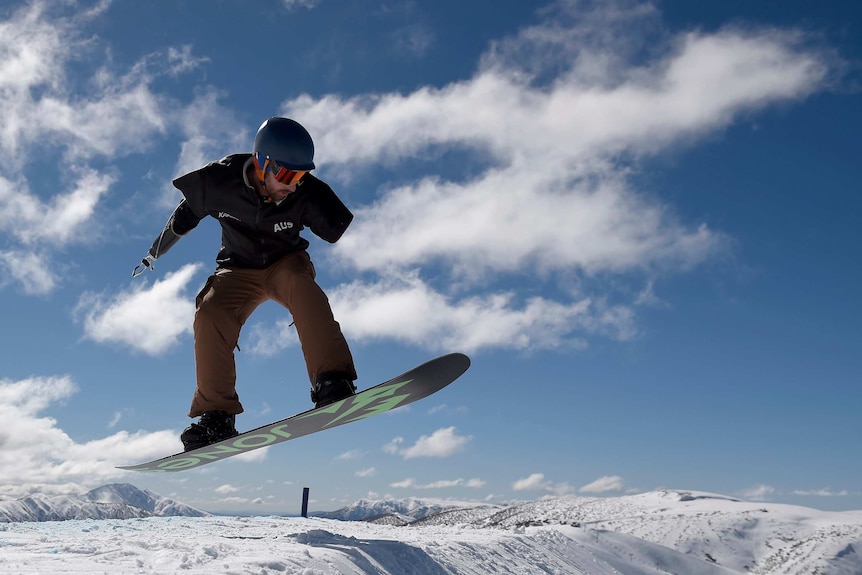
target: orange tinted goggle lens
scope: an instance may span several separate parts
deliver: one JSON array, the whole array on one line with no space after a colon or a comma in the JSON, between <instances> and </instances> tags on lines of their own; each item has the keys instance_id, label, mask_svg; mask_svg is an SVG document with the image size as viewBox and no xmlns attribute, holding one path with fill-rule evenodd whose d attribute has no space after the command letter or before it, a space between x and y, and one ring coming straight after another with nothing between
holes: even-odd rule
<instances>
[{"instance_id":1,"label":"orange tinted goggle lens","mask_svg":"<svg viewBox=\"0 0 862 575\"><path fill-rule=\"evenodd\" d=\"M300 171L290 170L281 166L279 166L274 162L270 160L270 166L276 180L286 185L290 185L299 182L307 172L305 171Z\"/></svg>"},{"instance_id":2,"label":"orange tinted goggle lens","mask_svg":"<svg viewBox=\"0 0 862 575\"><path fill-rule=\"evenodd\" d=\"M255 167L259 178L263 180L267 171L271 172L276 180L281 183L287 185L291 185L300 181L308 171L299 171L289 169L281 165L276 161L269 158L265 158L259 153L255 155Z\"/></svg>"}]
</instances>

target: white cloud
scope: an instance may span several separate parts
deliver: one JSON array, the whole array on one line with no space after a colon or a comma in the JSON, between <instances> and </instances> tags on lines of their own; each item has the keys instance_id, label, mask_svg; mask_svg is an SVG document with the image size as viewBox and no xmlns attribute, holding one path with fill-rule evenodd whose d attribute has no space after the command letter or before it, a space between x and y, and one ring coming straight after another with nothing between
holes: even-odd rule
<instances>
[{"instance_id":1,"label":"white cloud","mask_svg":"<svg viewBox=\"0 0 862 575\"><path fill-rule=\"evenodd\" d=\"M691 230L677 222L664 206L648 203L628 189L624 182L559 181L560 168L521 174L518 166L489 171L482 180L461 183L427 178L409 186L389 190L375 204L358 210L355 227L336 245L336 254L360 270L374 270L443 262L461 277L475 282L485 280L489 273L519 274L579 269L588 273L640 270L663 266L686 267L700 262L723 247L725 239L703 223Z\"/></svg>"},{"instance_id":2,"label":"white cloud","mask_svg":"<svg viewBox=\"0 0 862 575\"><path fill-rule=\"evenodd\" d=\"M400 456L406 459L425 457L434 457L439 458L448 457L461 450L472 440L472 436L464 436L458 435L456 427L440 428L429 436L424 435L420 437L414 445L409 447L402 447L404 440L401 436L394 439L383 449L387 453Z\"/></svg>"},{"instance_id":3,"label":"white cloud","mask_svg":"<svg viewBox=\"0 0 862 575\"><path fill-rule=\"evenodd\" d=\"M283 5L290 11L294 11L300 9L312 9L319 5L322 0L282 0Z\"/></svg>"},{"instance_id":4,"label":"white cloud","mask_svg":"<svg viewBox=\"0 0 862 575\"><path fill-rule=\"evenodd\" d=\"M5 272L0 288L17 282L29 294L46 294L57 288L60 265L54 262L57 249L71 243L98 240L105 227L92 225L98 207L121 174L117 168L101 161L98 170L87 165L92 160L111 160L147 151L174 129L184 138L178 169L196 168L222 154L224 146L243 148L248 140L248 126L239 126L233 113L218 104L219 93L205 86L186 104L152 88L155 79L189 73L208 61L194 55L189 45L167 46L161 51L145 55L125 71L112 69L110 55L104 57L99 51L111 52L97 37L85 33L87 26L107 10L105 1L89 8L36 0L6 13L0 23L0 185L0 249L5 235L13 245L0 251L0 271ZM34 158L59 162L61 176L55 183L44 178L52 172L40 169L38 183L24 170ZM166 181L164 197L175 205L177 193ZM71 65L83 62L72 75L66 72Z\"/></svg>"},{"instance_id":5,"label":"white cloud","mask_svg":"<svg viewBox=\"0 0 862 575\"><path fill-rule=\"evenodd\" d=\"M0 69L0 85L3 89L0 110L0 139L1 165L20 165L28 155L23 153L28 146L47 143L63 147L67 160L86 159L97 155L120 156L146 149L151 145L154 137L165 130L167 123L164 114L166 99L150 90L150 82L168 66L162 63L152 66L146 58L124 75L118 75L104 66L91 77L77 83L65 73L70 61L92 55L98 43L80 33L87 21L99 15L99 11L78 12L72 16L63 15L63 10L44 2L36 1L14 11L8 20L0 22L0 51L4 56Z\"/></svg>"},{"instance_id":6,"label":"white cloud","mask_svg":"<svg viewBox=\"0 0 862 575\"><path fill-rule=\"evenodd\" d=\"M538 348L585 347L584 335L598 335L618 340L629 340L637 334L633 310L629 306L611 305L600 299L583 298L563 304L537 295L520 302L516 292L509 291L462 297L443 295L413 273L408 272L398 277L386 278L374 283L352 282L328 291L333 310L348 338L352 341L391 339L439 350L460 349L467 352L485 348L534 349ZM250 329L251 351L272 356L287 347L299 344L290 320L282 320L269 327L257 323Z\"/></svg>"},{"instance_id":7,"label":"white cloud","mask_svg":"<svg viewBox=\"0 0 862 575\"><path fill-rule=\"evenodd\" d=\"M468 351L486 347L545 348L568 345L581 346L581 338L573 333L600 333L619 339L630 339L635 331L630 310L621 306L610 308L601 302L584 299L564 304L536 296L520 303L514 292L486 293L480 296L457 298L444 296L411 272L398 278L388 278L373 284L358 282L343 285L330 292L333 309L351 340L390 338L439 349L450 349L454 347Z\"/></svg>"},{"instance_id":8,"label":"white cloud","mask_svg":"<svg viewBox=\"0 0 862 575\"><path fill-rule=\"evenodd\" d=\"M257 504L262 502L261 498L257 498L253 500L243 497L232 496L230 497L225 497L218 500L221 503L233 505L239 505L251 503Z\"/></svg>"},{"instance_id":9,"label":"white cloud","mask_svg":"<svg viewBox=\"0 0 862 575\"><path fill-rule=\"evenodd\" d=\"M288 348L299 346L299 340L291 320L280 320L269 326L262 322L247 324L242 333L250 341L241 347L253 354L268 356L273 356ZM346 326L342 326L343 331Z\"/></svg>"},{"instance_id":10,"label":"white cloud","mask_svg":"<svg viewBox=\"0 0 862 575\"><path fill-rule=\"evenodd\" d=\"M345 285L331 293L337 315L351 338L396 338L415 345L475 349L486 347L545 348L562 344L583 347L596 334L625 340L637 333L633 305L661 301L654 293L627 289L623 295L630 303L613 301L614 277L633 278L685 271L731 249L732 240L706 222L686 222L655 195L641 192L631 182L643 158L665 153L721 129L763 107L802 98L823 87L830 63L793 33L751 28L674 34L662 29L652 5L615 4L585 10L580 2L561 2L543 13L545 20L493 45L472 77L440 87L423 87L409 93L367 94L350 98L302 96L283 102L282 113L301 119L314 135L319 156L329 172L347 180L360 169L409 161L427 173L382 189L376 201L357 209L354 225L334 248L338 259L378 279ZM496 286L515 278L525 283L513 292ZM567 288L588 278L593 294ZM529 301L515 296L533 291L544 294ZM549 298L549 285L570 293ZM446 162L463 158L456 168L437 160L445 153Z\"/></svg>"},{"instance_id":11,"label":"white cloud","mask_svg":"<svg viewBox=\"0 0 862 575\"><path fill-rule=\"evenodd\" d=\"M108 424L108 428L111 429L115 428L119 423L122 419L123 415L121 411L116 411L110 422Z\"/></svg>"},{"instance_id":12,"label":"white cloud","mask_svg":"<svg viewBox=\"0 0 862 575\"><path fill-rule=\"evenodd\" d=\"M196 69L211 60L208 58L200 58L193 55L191 45L184 45L178 48L170 46L167 50L167 60L170 65L168 69L170 75L177 76Z\"/></svg>"},{"instance_id":13,"label":"white cloud","mask_svg":"<svg viewBox=\"0 0 862 575\"><path fill-rule=\"evenodd\" d=\"M4 494L20 496L37 489L47 493L79 493L81 485L91 485L118 477L126 473L115 468L117 464L151 458L179 451L181 446L176 431L136 432L121 431L106 437L78 443L62 430L54 418L41 415L43 411L70 398L79 388L69 377L36 377L18 381L0 379L0 446L0 485L5 485Z\"/></svg>"},{"instance_id":14,"label":"white cloud","mask_svg":"<svg viewBox=\"0 0 862 575\"><path fill-rule=\"evenodd\" d=\"M214 89L201 89L191 103L183 109L183 113L177 120L183 138L180 154L174 172L179 175L195 170L224 155L226 149L241 150L247 148L253 137L250 133L250 127L240 122L234 113L220 104L219 99L222 94ZM177 190L169 182L165 182L162 204L167 207L175 207L179 196Z\"/></svg>"},{"instance_id":15,"label":"white cloud","mask_svg":"<svg viewBox=\"0 0 862 575\"><path fill-rule=\"evenodd\" d=\"M602 493L623 491L624 486L624 481L622 477L618 476L604 476L580 488L580 493Z\"/></svg>"},{"instance_id":16,"label":"white cloud","mask_svg":"<svg viewBox=\"0 0 862 575\"><path fill-rule=\"evenodd\" d=\"M341 454L336 458L339 460L346 461L358 459L363 456L363 452L359 450L351 450Z\"/></svg>"},{"instance_id":17,"label":"white cloud","mask_svg":"<svg viewBox=\"0 0 862 575\"><path fill-rule=\"evenodd\" d=\"M45 294L51 292L59 283L58 275L63 268L63 264L54 264L51 260L51 252L68 244L95 240L96 234L86 226L94 214L98 202L107 192L114 178L88 169L68 169L63 185L69 189L61 189L47 201L42 200L28 188L27 182L19 178L13 181L0 175L0 239L5 234L21 247L0 251L0 270L4 271L4 279L0 280L0 287L13 283L18 283L26 294Z\"/></svg>"},{"instance_id":18,"label":"white cloud","mask_svg":"<svg viewBox=\"0 0 862 575\"><path fill-rule=\"evenodd\" d=\"M401 55L407 55L418 58L424 56L436 41L436 37L433 31L424 25L417 23L413 23L396 29L389 34L395 52Z\"/></svg>"},{"instance_id":19,"label":"white cloud","mask_svg":"<svg viewBox=\"0 0 862 575\"><path fill-rule=\"evenodd\" d=\"M544 33L560 27L548 22L508 40L509 49L494 52L471 79L439 88L425 87L408 94L391 93L345 99L330 96L315 100L306 95L283 103L284 113L302 119L310 128L326 161L354 169L412 158L438 148L463 149L464 162L483 157L488 166L477 175L459 180L441 176L428 177L385 192L378 202L359 211L355 228L337 247L341 256L359 269L381 269L432 261L449 262L463 275L485 270L525 273L534 270L580 269L589 273L697 264L723 247L723 237L704 224L682 225L666 206L631 189L627 176L632 167L624 154L654 154L699 135L723 128L742 114L784 100L803 97L818 88L827 70L823 60L799 47L797 37L772 30L681 34L671 39L654 61L636 65L613 58L615 46L582 44L555 46L554 59L536 64L536 54L559 40ZM584 14L568 18L575 34L596 23ZM605 63L606 68L584 73L585 59ZM516 54L529 51L535 55L528 69ZM620 38L625 38L633 22L616 23ZM549 68L569 65L548 76Z\"/></svg>"},{"instance_id":20,"label":"white cloud","mask_svg":"<svg viewBox=\"0 0 862 575\"><path fill-rule=\"evenodd\" d=\"M62 246L73 241L82 241L93 236L91 229L87 237L83 235L84 227L92 216L101 197L106 194L115 178L89 169L76 170L68 170L65 183L69 181L73 184L71 188L58 191L49 201L44 202L28 190L25 182L12 182L0 177L0 231L5 231L15 236L24 244L45 243Z\"/></svg>"},{"instance_id":21,"label":"white cloud","mask_svg":"<svg viewBox=\"0 0 862 575\"><path fill-rule=\"evenodd\" d=\"M574 488L566 483L554 483L545 480L544 474L540 473L533 473L527 477L518 480L513 483L512 488L515 491L526 491L544 493L559 496L568 495L574 493Z\"/></svg>"},{"instance_id":22,"label":"white cloud","mask_svg":"<svg viewBox=\"0 0 862 575\"><path fill-rule=\"evenodd\" d=\"M761 484L743 490L740 494L741 497L756 501L761 501L766 499L776 491L774 487L765 484Z\"/></svg>"},{"instance_id":23,"label":"white cloud","mask_svg":"<svg viewBox=\"0 0 862 575\"><path fill-rule=\"evenodd\" d=\"M851 494L847 490L835 491L828 487L823 489L811 490L793 490L794 495L806 496L829 497L843 497Z\"/></svg>"},{"instance_id":24,"label":"white cloud","mask_svg":"<svg viewBox=\"0 0 862 575\"><path fill-rule=\"evenodd\" d=\"M270 448L269 446L256 449L239 454L233 457L236 461L248 463L253 462L261 462L266 460L268 456Z\"/></svg>"},{"instance_id":25,"label":"white cloud","mask_svg":"<svg viewBox=\"0 0 862 575\"><path fill-rule=\"evenodd\" d=\"M376 202L355 209L358 218L334 250L337 257L372 276L332 291L336 313L351 339L387 338L438 349L585 347L590 336L628 340L638 333L633 305L658 298L651 291L630 302L615 302L602 278L589 294L572 285L587 277L686 270L728 248L729 239L706 222L682 222L671 207L633 187L630 176L640 156L656 154L723 128L754 110L803 97L821 88L829 63L802 43L798 35L774 30L729 28L709 33L653 33L660 24L652 5L613 4L585 10L579 2L561 2L540 12L542 21L492 45L471 77L445 86L348 98L303 96L282 103L283 112L301 119L313 132L322 163L335 175L379 164L393 165L422 156L429 175L382 188ZM53 237L62 245L79 240L115 179L82 166L67 201L58 205L28 192L20 165L32 145L56 146L66 159L114 158L148 149L173 129L183 137L176 173L191 169L249 141L249 130L219 103L220 91L204 85L189 103L173 101L152 88L155 79L198 69L207 62L185 44L144 56L126 72L103 66L80 82L64 73L73 57L87 61L102 46L80 30L105 10L102 6L68 17L39 0L13 12L0 25L0 170L0 231L22 245L0 250L0 288L15 282L27 293L45 294L56 288ZM273 354L296 340L294 332L279 325L252 330L254 352ZM144 344L146 353L159 353L159 339L173 340L180 332L175 324ZM136 346L131 335L113 325L108 339ZM464 157L457 170L435 160L440 152ZM163 200L174 204L177 192L165 183ZM285 7L314 7L315 1L285 1ZM657 41L645 62L643 45ZM514 276L526 284L499 286ZM565 294L549 296L551 284ZM396 311L412 321L395 321Z\"/></svg>"},{"instance_id":26,"label":"white cloud","mask_svg":"<svg viewBox=\"0 0 862 575\"><path fill-rule=\"evenodd\" d=\"M0 288L12 283L18 283L25 293L33 295L43 295L51 292L59 281L51 271L51 265L42 254L28 251L12 250L8 251L0 251Z\"/></svg>"},{"instance_id":27,"label":"white cloud","mask_svg":"<svg viewBox=\"0 0 862 575\"><path fill-rule=\"evenodd\" d=\"M82 317L86 337L101 343L119 343L151 355L162 353L171 348L180 336L191 331L194 313L194 302L185 294L189 284L200 268L201 264L188 264L150 285L143 283L131 287L129 291L112 296L101 294L85 293L80 298L75 311L76 317Z\"/></svg>"},{"instance_id":28,"label":"white cloud","mask_svg":"<svg viewBox=\"0 0 862 575\"><path fill-rule=\"evenodd\" d=\"M439 480L431 483L424 486L424 488L430 489L434 489L449 488L461 485L463 483L463 479L456 479L454 480Z\"/></svg>"},{"instance_id":29,"label":"white cloud","mask_svg":"<svg viewBox=\"0 0 862 575\"><path fill-rule=\"evenodd\" d=\"M425 485L424 488L429 489L436 489L456 487L464 486L472 488L482 488L486 483L485 481L478 478L466 479L467 480L460 478L452 480L441 480Z\"/></svg>"},{"instance_id":30,"label":"white cloud","mask_svg":"<svg viewBox=\"0 0 862 575\"><path fill-rule=\"evenodd\" d=\"M241 491L241 489L229 484L225 484L215 488L214 491L219 494L224 495Z\"/></svg>"},{"instance_id":31,"label":"white cloud","mask_svg":"<svg viewBox=\"0 0 862 575\"><path fill-rule=\"evenodd\" d=\"M367 477L372 477L376 475L376 470L374 467L370 467L358 471L354 474L358 477L366 478Z\"/></svg>"},{"instance_id":32,"label":"white cloud","mask_svg":"<svg viewBox=\"0 0 862 575\"><path fill-rule=\"evenodd\" d=\"M476 478L466 480L461 478L450 480L440 480L425 484L418 484L414 478L408 478L398 482L391 483L389 487L408 489L444 489L464 486L477 489L485 487L486 481Z\"/></svg>"},{"instance_id":33,"label":"white cloud","mask_svg":"<svg viewBox=\"0 0 862 575\"><path fill-rule=\"evenodd\" d=\"M383 451L388 454L392 455L396 455L399 453L400 447L404 442L404 437L396 437L383 447Z\"/></svg>"},{"instance_id":34,"label":"white cloud","mask_svg":"<svg viewBox=\"0 0 862 575\"><path fill-rule=\"evenodd\" d=\"M542 490L544 485L544 474L540 473L533 473L527 477L518 480L514 482L512 487L514 491L535 491Z\"/></svg>"}]
</instances>

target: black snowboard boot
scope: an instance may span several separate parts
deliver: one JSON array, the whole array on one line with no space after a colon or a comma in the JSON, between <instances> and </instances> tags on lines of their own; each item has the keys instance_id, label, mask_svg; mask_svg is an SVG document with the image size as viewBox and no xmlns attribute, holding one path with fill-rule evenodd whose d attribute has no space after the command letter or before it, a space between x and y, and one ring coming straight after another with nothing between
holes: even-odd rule
<instances>
[{"instance_id":1,"label":"black snowboard boot","mask_svg":"<svg viewBox=\"0 0 862 575\"><path fill-rule=\"evenodd\" d=\"M315 404L316 408L322 407L351 396L356 393L356 388L351 379L343 374L322 374L312 386L311 395L311 399Z\"/></svg>"},{"instance_id":2,"label":"black snowboard boot","mask_svg":"<svg viewBox=\"0 0 862 575\"><path fill-rule=\"evenodd\" d=\"M181 433L181 438L185 451L197 449L238 435L235 425L235 415L231 415L224 411L211 411L203 413L198 423L193 423Z\"/></svg>"}]
</instances>

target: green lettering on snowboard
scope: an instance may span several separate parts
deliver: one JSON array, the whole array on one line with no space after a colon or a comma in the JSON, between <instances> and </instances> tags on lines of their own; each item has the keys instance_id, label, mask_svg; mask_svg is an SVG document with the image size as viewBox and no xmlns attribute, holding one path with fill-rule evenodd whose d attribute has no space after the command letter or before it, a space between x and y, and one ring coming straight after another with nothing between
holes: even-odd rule
<instances>
[{"instance_id":1,"label":"green lettering on snowboard","mask_svg":"<svg viewBox=\"0 0 862 575\"><path fill-rule=\"evenodd\" d=\"M369 390L315 411L304 417L308 417L326 414L337 415L323 427L329 427L337 424L355 421L392 410L400 405L405 399L409 398L410 394L395 395L398 390L407 385L414 380L409 379L375 389ZM342 412L342 408L349 403L349 407ZM353 417L357 412L361 413Z\"/></svg>"},{"instance_id":2,"label":"green lettering on snowboard","mask_svg":"<svg viewBox=\"0 0 862 575\"><path fill-rule=\"evenodd\" d=\"M292 436L286 429L287 424L280 424L264 432L248 435L239 436L229 444L213 445L205 451L184 457L176 458L159 465L159 469L167 471L172 470L179 470L195 466L206 460L210 461L223 459L225 455L233 454L266 446L277 442L280 437L282 441L288 439Z\"/></svg>"}]
</instances>

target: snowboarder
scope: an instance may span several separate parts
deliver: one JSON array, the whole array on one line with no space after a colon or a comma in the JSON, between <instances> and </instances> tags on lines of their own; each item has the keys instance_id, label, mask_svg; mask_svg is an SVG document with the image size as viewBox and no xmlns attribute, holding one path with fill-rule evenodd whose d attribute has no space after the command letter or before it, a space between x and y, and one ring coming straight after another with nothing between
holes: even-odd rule
<instances>
[{"instance_id":1,"label":"snowboarder","mask_svg":"<svg viewBox=\"0 0 862 575\"><path fill-rule=\"evenodd\" d=\"M234 352L243 324L262 302L274 299L292 314L311 382L311 398L318 408L354 394L356 374L349 347L332 313L328 299L315 280L315 270L306 250L310 243L299 234L305 226L322 239L334 244L343 234L354 217L328 185L308 172L315 169L313 140L307 130L295 120L275 116L261 124L254 141L253 152L230 155L172 181L184 197L132 275L138 276L208 215L217 219L222 227L222 243L216 259L217 267L197 296L194 324L194 346L197 386L188 416L201 418L183 431L181 437L186 452L237 435L235 416L243 411L237 392Z\"/></svg>"}]
</instances>

